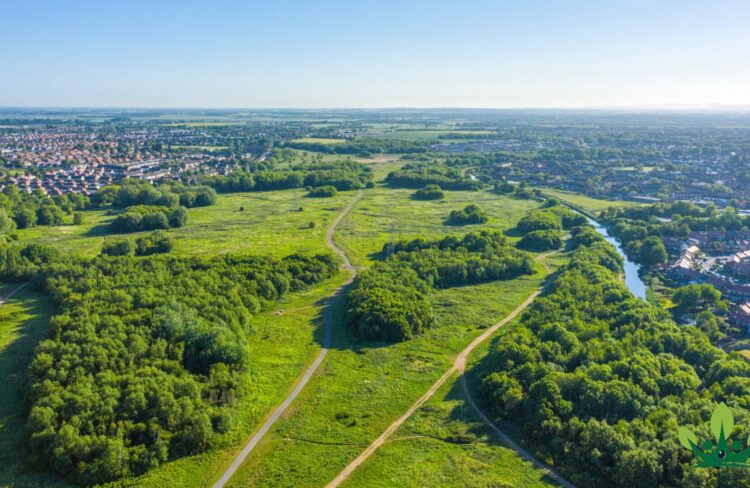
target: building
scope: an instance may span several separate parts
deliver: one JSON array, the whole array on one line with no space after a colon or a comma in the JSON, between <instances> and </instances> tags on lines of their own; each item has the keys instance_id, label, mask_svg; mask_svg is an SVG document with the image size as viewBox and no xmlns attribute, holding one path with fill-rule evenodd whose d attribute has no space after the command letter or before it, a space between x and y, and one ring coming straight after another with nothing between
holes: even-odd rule
<instances>
[{"instance_id":1,"label":"building","mask_svg":"<svg viewBox=\"0 0 750 488\"><path fill-rule=\"evenodd\" d=\"M743 251L733 254L729 259L727 263L727 267L730 272L738 276L750 278L750 250Z\"/></svg>"},{"instance_id":2,"label":"building","mask_svg":"<svg viewBox=\"0 0 750 488\"><path fill-rule=\"evenodd\" d=\"M739 326L748 328L748 331L750 331L750 302L740 304L733 308L730 314L730 318L735 324Z\"/></svg>"}]
</instances>

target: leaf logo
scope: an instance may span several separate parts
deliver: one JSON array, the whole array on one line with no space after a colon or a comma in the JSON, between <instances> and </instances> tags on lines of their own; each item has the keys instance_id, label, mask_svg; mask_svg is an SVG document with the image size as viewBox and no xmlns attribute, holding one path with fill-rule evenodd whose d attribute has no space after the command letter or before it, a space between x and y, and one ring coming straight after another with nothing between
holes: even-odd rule
<instances>
[{"instance_id":1,"label":"leaf logo","mask_svg":"<svg viewBox=\"0 0 750 488\"><path fill-rule=\"evenodd\" d=\"M715 443L710 440L705 441L699 446L695 433L684 427L678 427L678 438L681 445L692 451L699 462L692 467L735 467L750 468L748 461L750 457L750 437L744 445L738 440L733 440L730 445L729 438L734 428L734 419L730 409L725 403L720 403L713 412L710 423L711 431L715 438Z\"/></svg>"}]
</instances>

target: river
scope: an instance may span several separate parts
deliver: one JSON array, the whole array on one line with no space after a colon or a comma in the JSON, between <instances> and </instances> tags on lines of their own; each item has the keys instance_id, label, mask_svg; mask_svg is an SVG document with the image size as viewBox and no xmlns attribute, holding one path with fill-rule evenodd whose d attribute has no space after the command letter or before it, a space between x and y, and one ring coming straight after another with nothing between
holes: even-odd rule
<instances>
[{"instance_id":1,"label":"river","mask_svg":"<svg viewBox=\"0 0 750 488\"><path fill-rule=\"evenodd\" d=\"M638 275L639 265L629 260L623 251L619 241L615 238L610 236L606 228L594 220L584 215L588 221L595 229L599 233L604 237L606 241L613 245L624 260L624 266L625 284L634 296L645 300L647 287Z\"/></svg>"}]
</instances>

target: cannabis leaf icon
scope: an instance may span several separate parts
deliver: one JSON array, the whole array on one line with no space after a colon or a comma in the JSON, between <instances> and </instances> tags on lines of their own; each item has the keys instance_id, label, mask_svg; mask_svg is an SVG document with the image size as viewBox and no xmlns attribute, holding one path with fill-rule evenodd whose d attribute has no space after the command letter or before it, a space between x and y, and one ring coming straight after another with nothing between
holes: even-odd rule
<instances>
[{"instance_id":1,"label":"cannabis leaf icon","mask_svg":"<svg viewBox=\"0 0 750 488\"><path fill-rule=\"evenodd\" d=\"M739 467L750 468L747 462L750 457L750 447L745 447L739 440L735 440L730 444L728 439L734 428L734 419L730 409L726 404L720 403L713 412L710 422L711 431L715 438L715 443L709 440L704 441L699 447L695 433L684 427L678 427L678 438L681 445L693 452L699 462L693 467ZM750 437L746 444L750 444Z\"/></svg>"}]
</instances>

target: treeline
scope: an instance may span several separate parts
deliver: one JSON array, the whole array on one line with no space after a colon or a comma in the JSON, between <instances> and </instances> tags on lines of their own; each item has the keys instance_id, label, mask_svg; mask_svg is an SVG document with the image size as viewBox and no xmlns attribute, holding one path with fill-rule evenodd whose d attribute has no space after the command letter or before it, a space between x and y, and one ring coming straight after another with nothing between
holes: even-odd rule
<instances>
[{"instance_id":1,"label":"treeline","mask_svg":"<svg viewBox=\"0 0 750 488\"><path fill-rule=\"evenodd\" d=\"M78 194L65 194L58 196L50 197L39 191L31 193L21 192L13 185L7 185L0 194L0 235L12 233L16 229L22 229L39 225L57 225L62 223L65 215L72 214L74 210L81 210L87 208L92 204L88 197Z\"/></svg>"},{"instance_id":2,"label":"treeline","mask_svg":"<svg viewBox=\"0 0 750 488\"><path fill-rule=\"evenodd\" d=\"M124 212L118 215L108 226L108 230L113 233L128 233L142 231L183 227L187 223L189 214L186 208L181 206L174 208L164 206L146 205L135 205L126 208Z\"/></svg>"},{"instance_id":3,"label":"treeline","mask_svg":"<svg viewBox=\"0 0 750 488\"><path fill-rule=\"evenodd\" d=\"M280 146L283 147L307 151L317 152L327 154L354 155L362 157L366 157L377 154L389 153L394 154L423 153L429 151L429 143L426 141L414 141L394 139L358 138L339 144L328 144L312 142L285 142Z\"/></svg>"},{"instance_id":4,"label":"treeline","mask_svg":"<svg viewBox=\"0 0 750 488\"><path fill-rule=\"evenodd\" d=\"M678 444L676 426L695 424L701 433L708 433L705 423L716 402L723 401L743 413L738 425L748 426L746 411L750 406L750 366L737 354L728 355L711 345L703 333L695 327L677 327L666 312L632 296L618 278L623 263L616 251L592 230L574 229L575 251L543 297L538 298L522 318L519 328L496 344L482 365L482 392L496 417L517 426L527 445L532 446L578 487L618 486L739 486L743 470L699 470L688 468L694 461L689 452ZM745 439L750 432L746 426L741 438Z\"/></svg>"},{"instance_id":5,"label":"treeline","mask_svg":"<svg viewBox=\"0 0 750 488\"><path fill-rule=\"evenodd\" d=\"M585 217L561 205L554 199L546 200L542 209L534 210L524 217L517 223L516 230L523 236L516 246L521 249L540 252L558 249L563 246L562 229L571 230L575 233L588 227L581 227L587 222Z\"/></svg>"},{"instance_id":6,"label":"treeline","mask_svg":"<svg viewBox=\"0 0 750 488\"><path fill-rule=\"evenodd\" d=\"M30 367L27 397L31 406L27 424L32 455L53 471L79 484L93 484L142 473L170 459L207 449L234 426L230 408L244 392L248 367L253 359L245 344L253 316L281 297L332 276L338 267L330 255L303 256L295 255L278 260L259 257L231 256L180 258L164 256L141 258L103 256L92 260L54 259L38 268L34 279L56 303L59 313L52 318L49 338L39 343Z\"/></svg>"},{"instance_id":7,"label":"treeline","mask_svg":"<svg viewBox=\"0 0 750 488\"><path fill-rule=\"evenodd\" d=\"M138 180L124 180L121 184L104 187L92 197L94 204L101 206L110 205L117 208L124 208L136 205L160 206L174 208L180 206L189 208L214 205L216 198L216 193L212 188L205 186L187 186L177 182L170 182L156 185Z\"/></svg>"},{"instance_id":8,"label":"treeline","mask_svg":"<svg viewBox=\"0 0 750 488\"><path fill-rule=\"evenodd\" d=\"M207 177L202 180L204 184L208 185L223 193L278 190L295 188L310 187L333 186L339 191L351 190L364 188L372 179L372 173L370 168L349 160L343 160L329 163L309 164L299 164L293 165L288 169L245 169L237 171L225 176L221 175Z\"/></svg>"},{"instance_id":9,"label":"treeline","mask_svg":"<svg viewBox=\"0 0 750 488\"><path fill-rule=\"evenodd\" d=\"M377 264L357 277L347 297L346 319L348 326L363 339L392 342L407 340L434 325L435 319L428 296L431 289L438 289L510 278L523 274L531 274L534 270L533 262L527 254L508 246L505 235L483 231L466 235L462 238L448 237L440 240L428 241L420 239L386 244L384 253L389 254L385 261Z\"/></svg>"},{"instance_id":10,"label":"treeline","mask_svg":"<svg viewBox=\"0 0 750 488\"><path fill-rule=\"evenodd\" d=\"M166 234L160 231L156 231L148 235L139 237L134 241L130 239L106 241L101 252L102 255L115 256L147 256L147 255L168 253L173 248L173 242Z\"/></svg>"},{"instance_id":11,"label":"treeline","mask_svg":"<svg viewBox=\"0 0 750 488\"><path fill-rule=\"evenodd\" d=\"M450 167L442 163L431 161L417 161L406 164L400 169L389 173L385 180L390 186L394 187L416 189L422 188L426 185L437 185L443 190L477 190L482 187L482 183L463 176L461 170Z\"/></svg>"}]
</instances>

